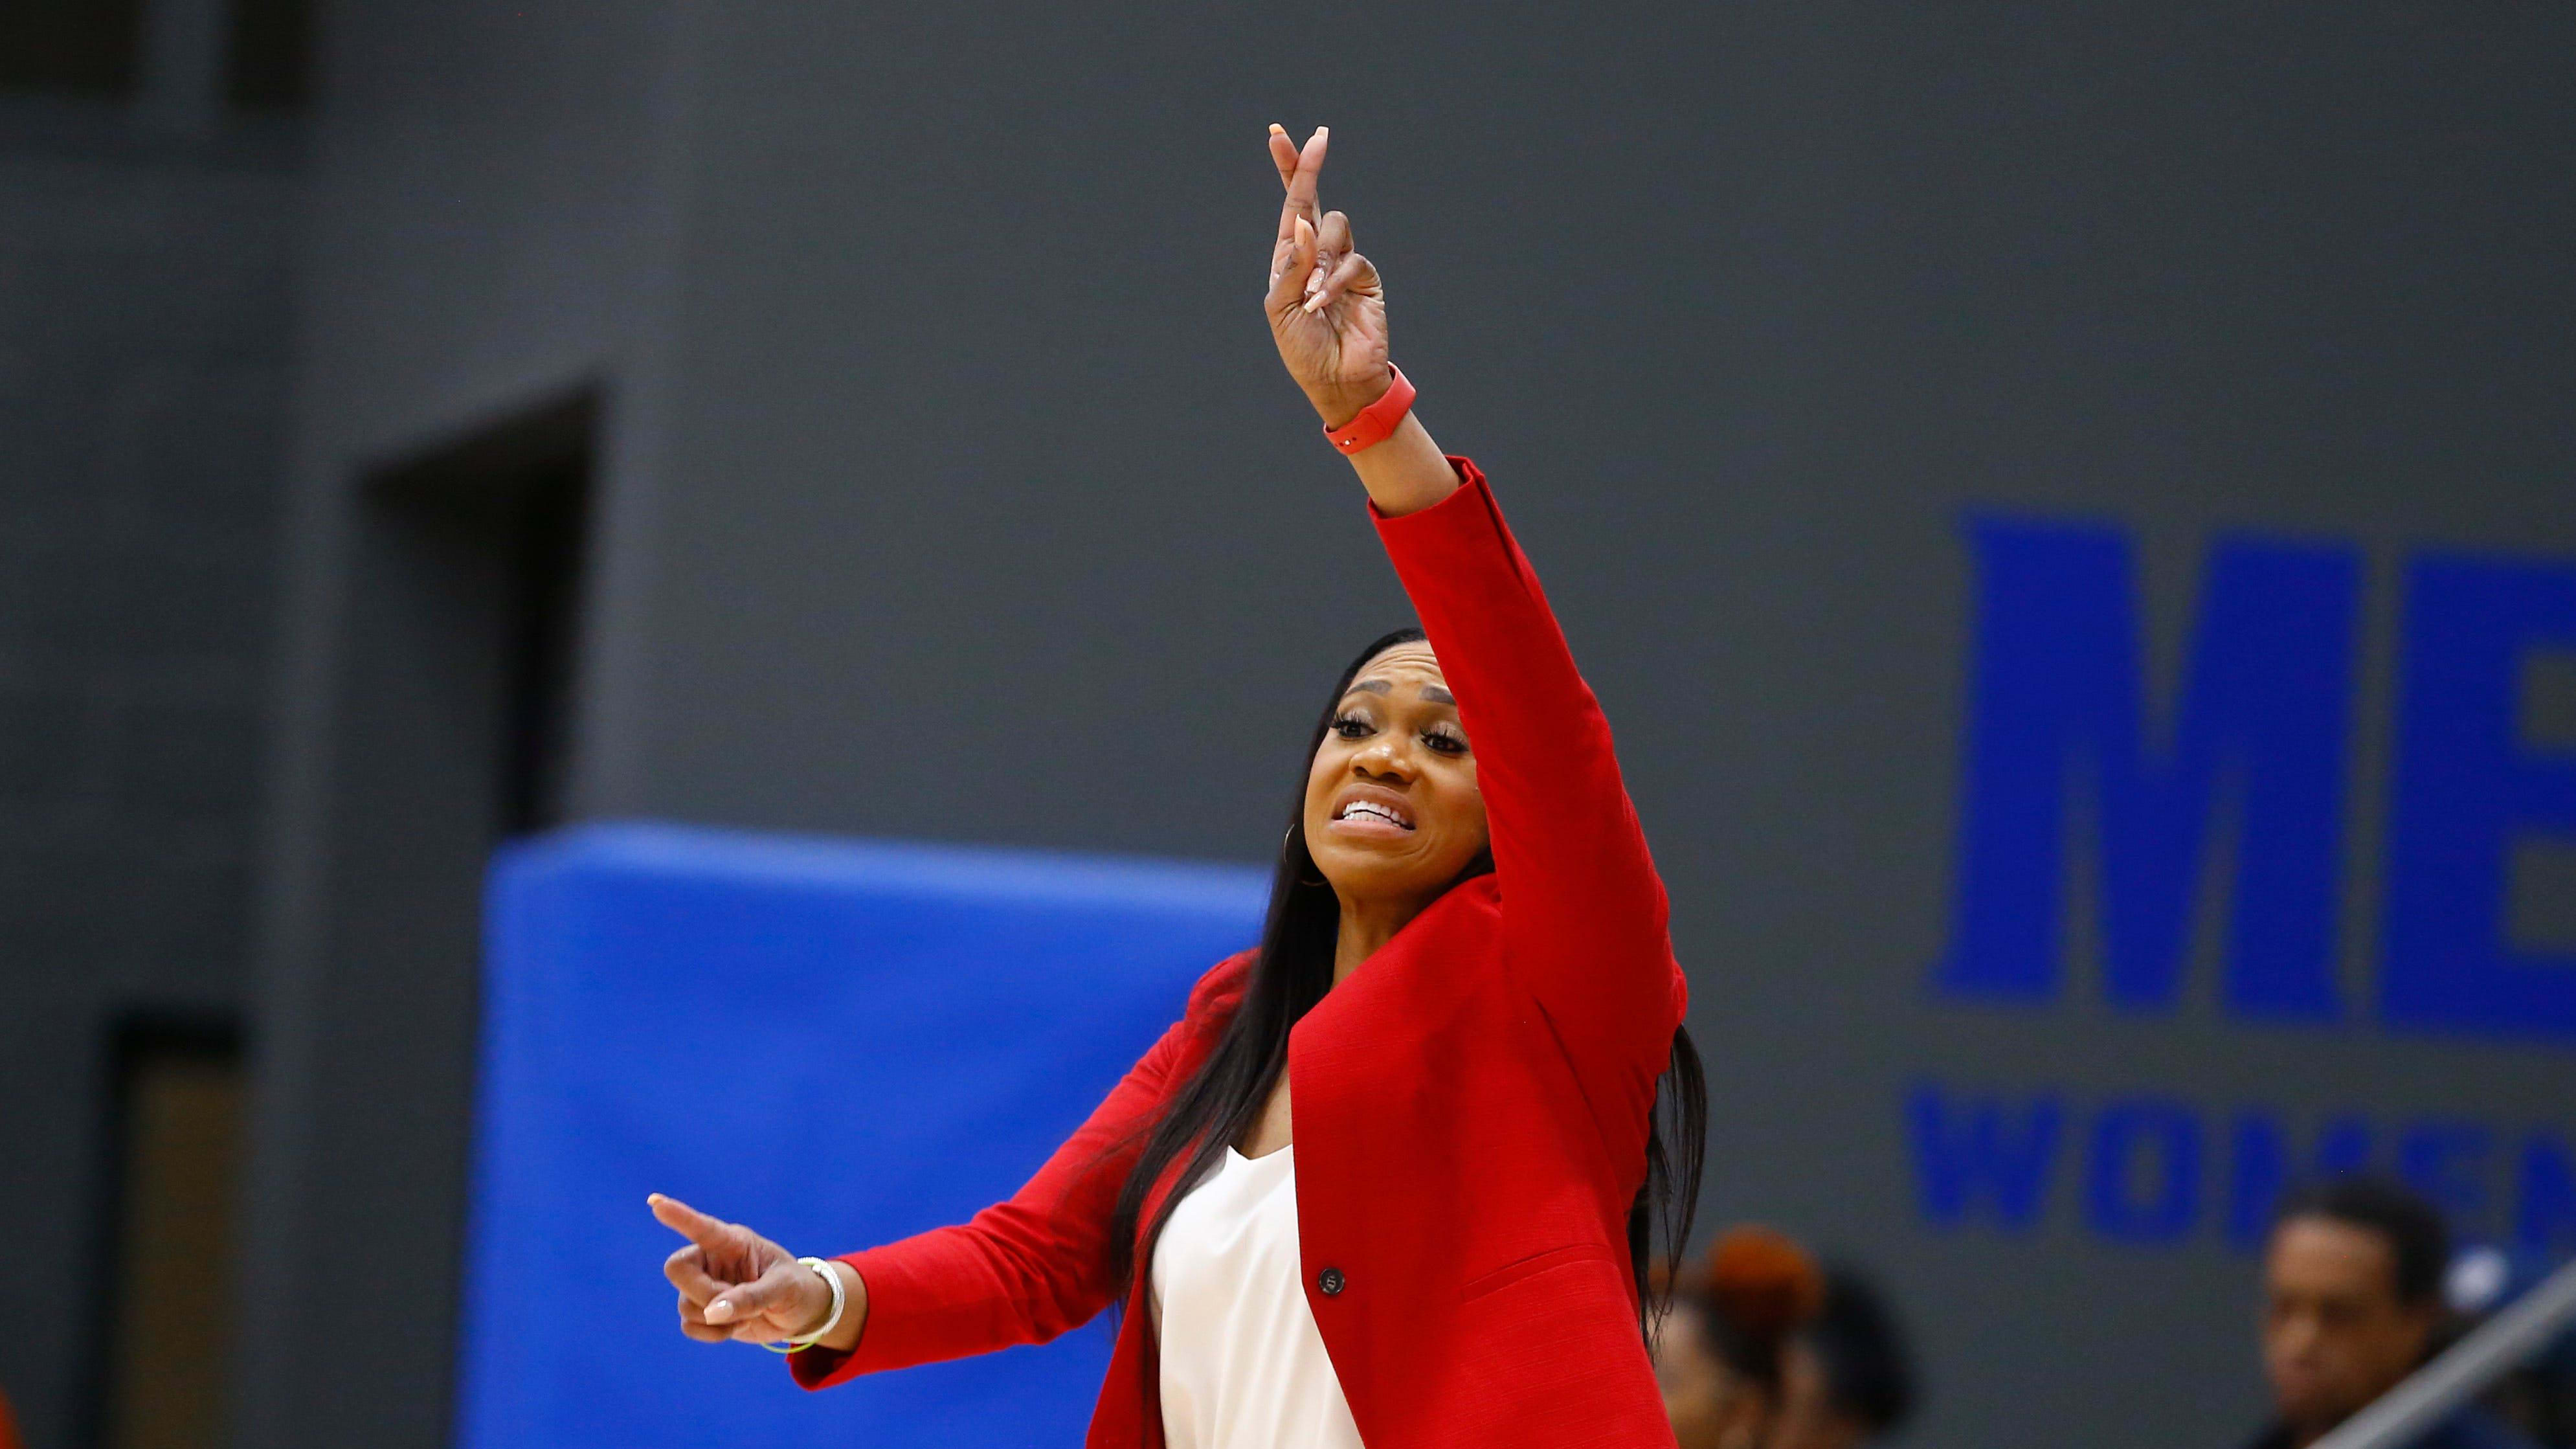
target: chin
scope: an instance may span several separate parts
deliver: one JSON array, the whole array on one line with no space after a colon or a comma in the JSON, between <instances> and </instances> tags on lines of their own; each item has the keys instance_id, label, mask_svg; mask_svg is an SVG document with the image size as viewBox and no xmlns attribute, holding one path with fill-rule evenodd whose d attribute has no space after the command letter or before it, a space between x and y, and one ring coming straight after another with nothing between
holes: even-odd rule
<instances>
[{"instance_id":1,"label":"chin","mask_svg":"<svg viewBox=\"0 0 2576 1449\"><path fill-rule=\"evenodd\" d=\"M2287 1395L2276 1400L2276 1408L2282 1418L2290 1422L2300 1424L2336 1423L2348 1416L2351 1410L2335 1402L2329 1402L2329 1396L2319 1393Z\"/></svg>"},{"instance_id":2,"label":"chin","mask_svg":"<svg viewBox=\"0 0 2576 1449\"><path fill-rule=\"evenodd\" d=\"M1412 874L1384 858L1370 856L1356 851L1343 850L1334 852L1328 857L1318 855L1317 864L1321 874L1339 890L1346 894L1375 895Z\"/></svg>"},{"instance_id":3,"label":"chin","mask_svg":"<svg viewBox=\"0 0 2576 1449\"><path fill-rule=\"evenodd\" d=\"M1319 871L1344 897L1375 898L1422 896L1437 891L1448 882L1448 877L1429 870L1418 859L1390 858L1353 850L1337 851L1332 859L1318 859Z\"/></svg>"}]
</instances>

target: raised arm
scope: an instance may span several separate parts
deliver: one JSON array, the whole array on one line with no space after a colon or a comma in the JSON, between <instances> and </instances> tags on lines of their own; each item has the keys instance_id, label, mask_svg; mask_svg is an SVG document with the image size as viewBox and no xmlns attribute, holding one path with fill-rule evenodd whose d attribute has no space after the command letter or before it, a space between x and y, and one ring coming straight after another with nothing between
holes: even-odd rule
<instances>
[{"instance_id":1,"label":"raised arm","mask_svg":"<svg viewBox=\"0 0 2576 1449\"><path fill-rule=\"evenodd\" d=\"M1414 411L1383 441L1348 456L1368 492L1381 535L1457 699L1475 758L1510 935L1506 954L1578 1057L1624 1066L1631 1086L1650 1094L1684 1005L1684 986L1668 946L1666 898L1619 772L1608 726L1479 470L1467 460L1444 457ZM1269 145L1286 191L1266 306L1283 361L1329 430L1340 428L1386 393L1392 381L1383 282L1356 247L1345 215L1318 212L1317 185L1329 135L1320 129L1300 150L1274 126Z\"/></svg>"}]
</instances>

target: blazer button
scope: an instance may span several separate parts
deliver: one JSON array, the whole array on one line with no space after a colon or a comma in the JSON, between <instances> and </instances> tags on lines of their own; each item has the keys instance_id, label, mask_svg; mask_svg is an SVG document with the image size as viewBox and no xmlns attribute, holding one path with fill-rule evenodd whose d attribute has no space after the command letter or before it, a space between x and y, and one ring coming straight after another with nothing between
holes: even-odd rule
<instances>
[{"instance_id":1,"label":"blazer button","mask_svg":"<svg viewBox=\"0 0 2576 1449\"><path fill-rule=\"evenodd\" d=\"M1338 1296L1347 1285L1345 1276L1339 1269L1327 1267L1318 1274L1318 1286L1326 1296Z\"/></svg>"}]
</instances>

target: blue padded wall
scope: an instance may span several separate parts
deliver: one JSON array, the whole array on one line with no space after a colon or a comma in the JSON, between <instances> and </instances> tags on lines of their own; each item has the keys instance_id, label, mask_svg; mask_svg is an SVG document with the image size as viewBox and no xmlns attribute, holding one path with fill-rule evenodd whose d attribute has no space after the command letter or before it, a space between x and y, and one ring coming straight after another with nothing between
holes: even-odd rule
<instances>
[{"instance_id":1,"label":"blue padded wall","mask_svg":"<svg viewBox=\"0 0 2576 1449\"><path fill-rule=\"evenodd\" d=\"M796 1390L773 1354L682 1339L659 1263L679 1241L648 1216L645 1194L658 1190L762 1231L798 1252L831 1255L958 1220L1016 1188L1179 1012L1198 974L1256 937L1267 879L1254 870L979 850L791 839L653 826L593 826L506 849L489 880L486 1016L458 1407L464 1449L699 1449L718 1444L865 1444L878 1449L1077 1445L1108 1356L1105 1319L1045 1347L878 1376L818 1395Z\"/></svg>"}]
</instances>

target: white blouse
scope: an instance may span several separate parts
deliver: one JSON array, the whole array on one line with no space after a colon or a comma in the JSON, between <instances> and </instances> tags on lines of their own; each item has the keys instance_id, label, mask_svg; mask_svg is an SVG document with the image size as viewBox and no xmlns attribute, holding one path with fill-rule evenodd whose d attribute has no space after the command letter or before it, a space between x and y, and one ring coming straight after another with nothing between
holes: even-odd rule
<instances>
[{"instance_id":1,"label":"white blouse","mask_svg":"<svg viewBox=\"0 0 2576 1449\"><path fill-rule=\"evenodd\" d=\"M1362 1449L1360 1438L1303 1290L1292 1145L1250 1160L1228 1147L1219 1166L1175 1205L1156 1243L1150 1270L1151 1297L1159 1338L1161 1408L1169 1449Z\"/></svg>"}]
</instances>

